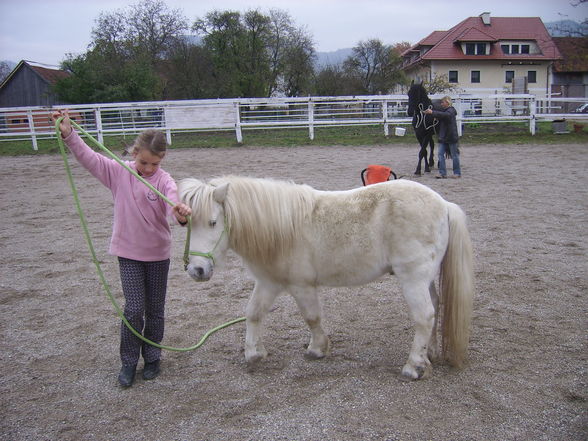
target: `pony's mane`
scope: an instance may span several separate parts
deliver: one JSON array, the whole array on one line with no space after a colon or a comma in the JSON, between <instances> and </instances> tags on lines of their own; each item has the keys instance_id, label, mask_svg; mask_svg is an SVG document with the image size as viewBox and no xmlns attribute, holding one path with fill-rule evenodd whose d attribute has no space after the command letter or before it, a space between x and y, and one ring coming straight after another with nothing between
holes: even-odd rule
<instances>
[{"instance_id":1,"label":"pony's mane","mask_svg":"<svg viewBox=\"0 0 588 441\"><path fill-rule=\"evenodd\" d=\"M408 92L408 112L409 116L413 116L415 111L418 109L418 105L422 104L425 109L432 104L432 102L428 95L426 90L422 83L416 83L412 84Z\"/></svg>"},{"instance_id":2,"label":"pony's mane","mask_svg":"<svg viewBox=\"0 0 588 441\"><path fill-rule=\"evenodd\" d=\"M230 246L244 258L265 263L273 261L275 256L289 250L304 221L311 215L315 202L314 190L306 185L300 185L285 181L235 176L225 176L211 180L208 186L196 179L186 179L180 182L180 198L191 206L199 221L207 221L211 214L213 199L212 194L215 188L228 182L229 186L224 205L225 213L230 231Z\"/></svg>"}]
</instances>

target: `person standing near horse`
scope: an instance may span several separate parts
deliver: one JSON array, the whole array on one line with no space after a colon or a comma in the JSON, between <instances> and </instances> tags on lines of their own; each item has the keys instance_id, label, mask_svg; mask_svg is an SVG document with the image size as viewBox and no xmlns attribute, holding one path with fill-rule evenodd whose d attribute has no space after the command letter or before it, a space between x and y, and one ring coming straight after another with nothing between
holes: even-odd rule
<instances>
[{"instance_id":1,"label":"person standing near horse","mask_svg":"<svg viewBox=\"0 0 588 441\"><path fill-rule=\"evenodd\" d=\"M460 178L461 174L456 116L457 112L452 105L452 99L448 96L444 96L441 101L441 110L426 109L423 113L431 115L440 121L438 136L439 143L438 158L439 178L447 178L447 172L445 160L446 151L450 153L452 159L453 169L453 177Z\"/></svg>"},{"instance_id":2,"label":"person standing near horse","mask_svg":"<svg viewBox=\"0 0 588 441\"><path fill-rule=\"evenodd\" d=\"M175 203L173 208L132 175L119 163L92 150L80 137L72 127L67 110L53 112L53 121L63 117L59 127L62 138L79 163L112 192L114 203L114 221L109 253L118 257L121 283L125 300L124 315L133 327L148 339L157 343L162 342L164 331L164 313L171 249L171 231L168 219L172 214L180 225L186 225L191 212L191 208L179 201L176 183L160 166L165 155L167 146L164 133L154 130L146 130L139 134L132 146L133 162L126 163L159 191ZM142 353L144 361L143 378L150 381L160 374L161 349L143 342L122 323L121 328L120 355L122 366L118 378L119 385L126 388L133 384L139 359Z\"/></svg>"}]
</instances>

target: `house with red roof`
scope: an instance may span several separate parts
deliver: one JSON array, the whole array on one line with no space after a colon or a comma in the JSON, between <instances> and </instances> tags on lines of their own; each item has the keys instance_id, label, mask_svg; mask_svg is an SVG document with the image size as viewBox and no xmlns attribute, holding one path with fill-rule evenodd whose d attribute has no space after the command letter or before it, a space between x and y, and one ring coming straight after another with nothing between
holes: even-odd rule
<instances>
[{"instance_id":1,"label":"house with red roof","mask_svg":"<svg viewBox=\"0 0 588 441\"><path fill-rule=\"evenodd\" d=\"M488 94L509 92L520 93L529 93L543 97L548 96L552 93L553 73L554 63L563 58L542 21L539 17L492 17L488 11L479 16L467 18L447 31L434 31L402 54L404 71L408 77L416 81L430 81L436 78L445 78L458 93L469 93Z\"/></svg>"},{"instance_id":2,"label":"house with red roof","mask_svg":"<svg viewBox=\"0 0 588 441\"><path fill-rule=\"evenodd\" d=\"M68 72L61 70L48 68L33 62L22 60L18 64L0 85L0 107L18 107L41 106L49 106L57 104L67 104L59 99L52 89L57 81L70 75Z\"/></svg>"}]
</instances>

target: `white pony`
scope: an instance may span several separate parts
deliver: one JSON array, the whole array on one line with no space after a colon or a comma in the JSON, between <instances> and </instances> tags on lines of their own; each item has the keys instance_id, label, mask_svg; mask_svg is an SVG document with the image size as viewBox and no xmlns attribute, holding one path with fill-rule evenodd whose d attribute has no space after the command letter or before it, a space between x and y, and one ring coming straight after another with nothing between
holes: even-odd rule
<instances>
[{"instance_id":1,"label":"white pony","mask_svg":"<svg viewBox=\"0 0 588 441\"><path fill-rule=\"evenodd\" d=\"M190 257L186 268L191 277L198 281L210 280L215 263L231 248L241 257L255 279L255 286L246 309L246 330L245 355L247 362L256 362L268 356L261 335L263 320L279 293L286 292L293 296L311 332L307 356L320 359L329 353L330 342L321 325L321 310L317 294L317 286L345 286L365 284L387 274L395 274L399 280L415 326L415 335L408 359L401 374L408 379L422 379L432 373L431 360L438 358L437 325L441 321L443 358L460 368L467 352L473 293L472 249L464 212L424 185L406 180L396 180L345 191L319 191L307 186L276 180L226 176L204 183L195 179L183 179L179 185L180 199L192 207ZM434 280L440 272L441 297L437 295Z\"/></svg>"}]
</instances>

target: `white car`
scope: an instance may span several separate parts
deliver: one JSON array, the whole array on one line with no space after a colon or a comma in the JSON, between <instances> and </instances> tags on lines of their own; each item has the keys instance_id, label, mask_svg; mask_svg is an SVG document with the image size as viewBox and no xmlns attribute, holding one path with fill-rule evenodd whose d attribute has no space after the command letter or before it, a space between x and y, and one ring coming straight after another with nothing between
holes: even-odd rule
<instances>
[{"instance_id":1,"label":"white car","mask_svg":"<svg viewBox=\"0 0 588 441\"><path fill-rule=\"evenodd\" d=\"M576 108L573 112L574 113L588 113L588 103L585 103Z\"/></svg>"}]
</instances>

